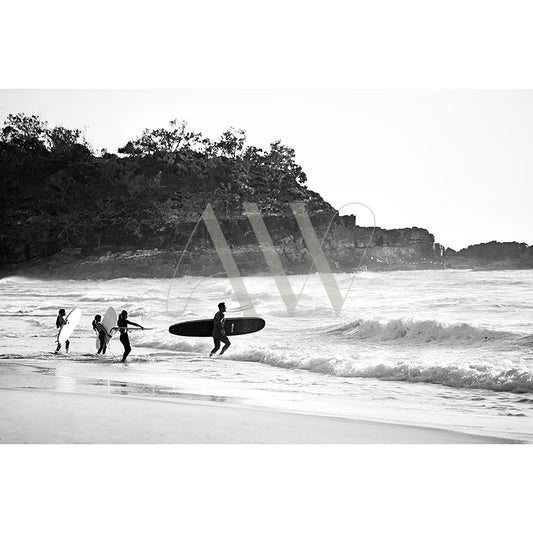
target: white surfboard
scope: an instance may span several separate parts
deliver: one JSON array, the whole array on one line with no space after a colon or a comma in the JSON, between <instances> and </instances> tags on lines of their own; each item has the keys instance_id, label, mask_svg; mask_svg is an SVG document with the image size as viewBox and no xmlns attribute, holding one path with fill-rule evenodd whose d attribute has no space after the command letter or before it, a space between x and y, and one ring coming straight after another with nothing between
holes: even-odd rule
<instances>
[{"instance_id":1,"label":"white surfboard","mask_svg":"<svg viewBox=\"0 0 533 533\"><path fill-rule=\"evenodd\" d=\"M105 330L107 331L110 336L106 338L108 345L113 333L112 328L116 327L117 323L117 314L113 307L109 307L106 312L101 322ZM97 334L96 343L96 349L99 350L100 348L100 340Z\"/></svg>"},{"instance_id":2,"label":"white surfboard","mask_svg":"<svg viewBox=\"0 0 533 533\"><path fill-rule=\"evenodd\" d=\"M58 336L58 343L62 345L68 340L76 327L81 317L81 310L78 308L74 308L76 309L71 310L65 318L67 323L61 327Z\"/></svg>"}]
</instances>

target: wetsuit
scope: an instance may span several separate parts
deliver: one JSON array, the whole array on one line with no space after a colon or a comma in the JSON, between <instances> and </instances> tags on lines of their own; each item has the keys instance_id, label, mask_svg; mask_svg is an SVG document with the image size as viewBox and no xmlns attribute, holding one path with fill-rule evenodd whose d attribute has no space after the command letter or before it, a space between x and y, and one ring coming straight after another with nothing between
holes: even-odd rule
<instances>
[{"instance_id":1,"label":"wetsuit","mask_svg":"<svg viewBox=\"0 0 533 533\"><path fill-rule=\"evenodd\" d=\"M59 329L63 326L67 324L67 322L64 316L60 315L59 314L56 320L56 328L60 328ZM65 343L66 352L68 353L70 344L70 341L67 339ZM58 341L57 343L56 354L61 349L61 345ZM58 333L58 337L59 339L59 335Z\"/></svg>"},{"instance_id":2,"label":"wetsuit","mask_svg":"<svg viewBox=\"0 0 533 533\"><path fill-rule=\"evenodd\" d=\"M224 346L221 352L221 355L228 349L231 344L228 338L225 333L224 322L225 324L225 316L222 311L218 311L214 317L214 325L212 334L214 342L214 348L210 355L212 355L217 352L220 347L220 341L224 342Z\"/></svg>"},{"instance_id":3,"label":"wetsuit","mask_svg":"<svg viewBox=\"0 0 533 533\"><path fill-rule=\"evenodd\" d=\"M128 334L126 329L121 328L127 328L128 325L132 325L141 328L143 327L138 324L134 323L124 318L119 317L117 324L120 329L120 336L119 338L124 347L124 352L122 361L125 361L127 357L131 351L131 347Z\"/></svg>"},{"instance_id":4,"label":"wetsuit","mask_svg":"<svg viewBox=\"0 0 533 533\"><path fill-rule=\"evenodd\" d=\"M98 336L100 343L100 347L98 350L97 354L101 353L105 355L107 346L107 333L103 325L99 322L93 322L93 328L98 332Z\"/></svg>"}]
</instances>

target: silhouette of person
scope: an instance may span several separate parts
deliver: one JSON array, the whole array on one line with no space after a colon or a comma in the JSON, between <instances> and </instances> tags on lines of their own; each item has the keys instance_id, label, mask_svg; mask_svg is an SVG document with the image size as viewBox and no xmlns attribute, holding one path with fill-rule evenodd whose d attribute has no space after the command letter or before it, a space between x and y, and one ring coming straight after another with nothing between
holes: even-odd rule
<instances>
[{"instance_id":1,"label":"silhouette of person","mask_svg":"<svg viewBox=\"0 0 533 533\"><path fill-rule=\"evenodd\" d=\"M127 311L123 310L120 314L117 321L118 328L120 332L120 341L123 345L125 350L121 362L125 362L128 356L131 351L131 345L130 345L127 327L129 325L135 326L144 329L141 325L127 320Z\"/></svg>"},{"instance_id":2,"label":"silhouette of person","mask_svg":"<svg viewBox=\"0 0 533 533\"><path fill-rule=\"evenodd\" d=\"M224 326L225 322L225 315L226 307L224 301L218 304L219 311L215 314L214 319L213 331L212 334L214 342L214 347L210 354L210 358L217 352L220 347L220 343L221 341L225 344L220 353L221 356L228 349L231 344L227 336L226 335Z\"/></svg>"},{"instance_id":3,"label":"silhouette of person","mask_svg":"<svg viewBox=\"0 0 533 533\"><path fill-rule=\"evenodd\" d=\"M93 329L98 333L99 343L100 341L100 346L97 352L97 355L106 353L108 336L111 337L101 322L101 315L95 315L92 325Z\"/></svg>"},{"instance_id":4,"label":"silhouette of person","mask_svg":"<svg viewBox=\"0 0 533 533\"><path fill-rule=\"evenodd\" d=\"M60 332L62 327L67 324L67 319L66 321L65 314L66 314L65 309L60 309L58 313L58 315L56 319L56 328L60 328ZM59 332L58 334L57 347L54 353L58 353L61 348L61 344L59 342ZM65 343L66 352L68 353L69 351L70 341L67 339Z\"/></svg>"}]
</instances>

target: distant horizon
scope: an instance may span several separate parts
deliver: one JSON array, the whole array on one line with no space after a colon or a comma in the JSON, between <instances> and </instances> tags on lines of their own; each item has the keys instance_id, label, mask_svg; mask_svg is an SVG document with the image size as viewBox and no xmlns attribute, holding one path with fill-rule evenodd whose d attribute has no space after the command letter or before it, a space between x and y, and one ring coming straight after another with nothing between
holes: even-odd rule
<instances>
[{"instance_id":1,"label":"distant horizon","mask_svg":"<svg viewBox=\"0 0 533 533\"><path fill-rule=\"evenodd\" d=\"M57 125L84 130L88 141L96 155L103 147L112 154L147 128L167 127L171 119L186 120L190 129L216 139L229 127L246 130L247 144L264 149L277 139L296 150L296 160L307 174L307 187L316 192L336 209L352 201L368 205L376 215L376 225L385 229L424 228L434 235L435 242L458 251L469 246L495 241L533 244L529 190L533 156L529 149L533 140L533 90L427 91L271 90L31 90L1 90L0 95L0 119L2 124L8 115L20 113L37 115L51 126ZM360 226L373 226L369 210L360 207L344 210L339 214L356 214Z\"/></svg>"}]
</instances>

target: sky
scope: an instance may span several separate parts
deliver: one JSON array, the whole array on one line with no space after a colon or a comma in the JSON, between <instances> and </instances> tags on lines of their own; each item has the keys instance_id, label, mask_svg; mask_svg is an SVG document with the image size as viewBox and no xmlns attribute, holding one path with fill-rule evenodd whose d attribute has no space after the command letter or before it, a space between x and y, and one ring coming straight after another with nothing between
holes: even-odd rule
<instances>
[{"instance_id":1,"label":"sky","mask_svg":"<svg viewBox=\"0 0 533 533\"><path fill-rule=\"evenodd\" d=\"M374 215L377 226L389 229L417 226L428 229L443 246L458 249L473 244L495 240L533 243L532 204L533 142L533 90L131 90L32 90L0 90L0 122L10 113L36 114L50 124L85 129L87 139L95 150L105 148L113 152L147 128L165 127L171 119L186 120L192 130L216 139L228 127L245 129L248 143L263 148L278 139L296 150L296 159L308 175L307 185L337 209L348 203L358 203L341 210L341 214L356 214L359 225L373 225Z\"/></svg>"}]
</instances>

